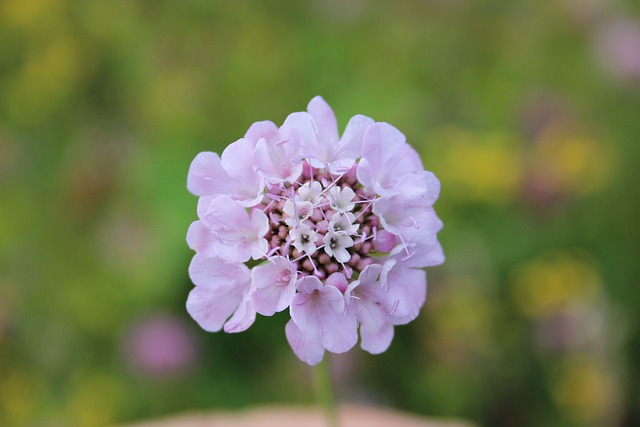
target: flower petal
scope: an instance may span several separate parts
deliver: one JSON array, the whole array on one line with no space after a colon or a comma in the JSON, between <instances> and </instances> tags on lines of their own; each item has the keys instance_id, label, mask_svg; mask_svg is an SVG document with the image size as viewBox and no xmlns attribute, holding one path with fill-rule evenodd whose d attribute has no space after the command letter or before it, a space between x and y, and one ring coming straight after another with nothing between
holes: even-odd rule
<instances>
[{"instance_id":1,"label":"flower petal","mask_svg":"<svg viewBox=\"0 0 640 427\"><path fill-rule=\"evenodd\" d=\"M261 176L254 168L253 160L254 146L252 142L243 138L227 146L223 152L221 158L221 165L228 174L231 179L225 185L230 189L229 194L236 200L246 207L254 206L262 200L264 187L264 180Z\"/></svg>"},{"instance_id":2,"label":"flower petal","mask_svg":"<svg viewBox=\"0 0 640 427\"><path fill-rule=\"evenodd\" d=\"M263 138L267 141L275 141L278 137L278 128L273 122L269 121L261 121L253 123L245 134L244 138L249 140L255 146L259 140Z\"/></svg>"},{"instance_id":3,"label":"flower petal","mask_svg":"<svg viewBox=\"0 0 640 427\"><path fill-rule=\"evenodd\" d=\"M332 154L333 148L337 145L339 137L336 118L333 111L323 98L319 96L315 96L308 104L307 110L312 117L316 128L316 133L321 147L324 148L323 153ZM323 160L327 162L334 160L333 158L324 158Z\"/></svg>"},{"instance_id":4,"label":"flower petal","mask_svg":"<svg viewBox=\"0 0 640 427\"><path fill-rule=\"evenodd\" d=\"M387 350L390 345L394 335L394 326L390 323L384 323L380 329L369 328L363 324L360 329L361 341L361 348L366 351L372 354L379 354Z\"/></svg>"},{"instance_id":5,"label":"flower petal","mask_svg":"<svg viewBox=\"0 0 640 427\"><path fill-rule=\"evenodd\" d=\"M362 157L357 172L358 179L366 188L374 191L381 195L389 195L391 190L398 178L406 174L423 170L420 158L415 150L407 144L404 135L394 127L386 123L375 123L367 128L364 135L362 149Z\"/></svg>"},{"instance_id":6,"label":"flower petal","mask_svg":"<svg viewBox=\"0 0 640 427\"><path fill-rule=\"evenodd\" d=\"M213 257L217 256L217 252L215 248L218 242L214 233L204 226L202 222L198 220L193 222L188 229L186 240L190 248L194 250L199 254L205 257Z\"/></svg>"},{"instance_id":7,"label":"flower petal","mask_svg":"<svg viewBox=\"0 0 640 427\"><path fill-rule=\"evenodd\" d=\"M304 332L290 319L285 328L286 337L296 356L304 362L310 365L314 365L320 362L323 358L325 349L323 347L318 333Z\"/></svg>"},{"instance_id":8,"label":"flower petal","mask_svg":"<svg viewBox=\"0 0 640 427\"><path fill-rule=\"evenodd\" d=\"M357 115L352 117L347 125L338 145L337 155L338 159L346 158L355 160L361 157L362 151L362 146L365 130L371 125L375 123L373 119L363 115Z\"/></svg>"},{"instance_id":9,"label":"flower petal","mask_svg":"<svg viewBox=\"0 0 640 427\"><path fill-rule=\"evenodd\" d=\"M295 286L296 276L296 271L290 261L280 256L276 256L269 259L269 262L263 265L257 266L252 269L252 284L251 301L257 312L266 316L270 316L277 312L282 311L290 305L296 290Z\"/></svg>"},{"instance_id":10,"label":"flower petal","mask_svg":"<svg viewBox=\"0 0 640 427\"><path fill-rule=\"evenodd\" d=\"M327 304L319 307L320 315L320 333L323 346L328 350L335 353L342 353L347 351L353 347L357 342L358 338L357 329L357 322L355 318L347 315L344 312L340 313Z\"/></svg>"},{"instance_id":11,"label":"flower petal","mask_svg":"<svg viewBox=\"0 0 640 427\"><path fill-rule=\"evenodd\" d=\"M198 214L205 227L209 228L220 241L213 243L218 255L229 262L245 262L252 258L257 259L265 255L268 248L264 235L268 228L268 220L263 212L257 209L252 210L251 216L241 204L228 196L224 195L213 198L202 197L198 205Z\"/></svg>"},{"instance_id":12,"label":"flower petal","mask_svg":"<svg viewBox=\"0 0 640 427\"><path fill-rule=\"evenodd\" d=\"M223 194L229 183L229 176L222 166L220 157L216 153L208 152L201 152L193 160L190 167L187 178L187 187L190 192L198 196L214 195Z\"/></svg>"},{"instance_id":13,"label":"flower petal","mask_svg":"<svg viewBox=\"0 0 640 427\"><path fill-rule=\"evenodd\" d=\"M385 301L383 301L383 305L391 317L392 323L396 325L408 323L416 318L420 310L426 299L427 283L425 271L404 267L396 264L387 274L387 289Z\"/></svg>"},{"instance_id":14,"label":"flower petal","mask_svg":"<svg viewBox=\"0 0 640 427\"><path fill-rule=\"evenodd\" d=\"M220 287L229 286L241 289L245 292L250 284L251 276L249 269L243 264L236 264L228 263L219 258L207 258L199 254L195 254L191 262L189 268L189 274L191 279L196 286L209 287Z\"/></svg>"},{"instance_id":15,"label":"flower petal","mask_svg":"<svg viewBox=\"0 0 640 427\"><path fill-rule=\"evenodd\" d=\"M251 304L247 295L245 295L233 315L224 325L224 331L228 333L236 333L244 331L250 327L254 322L256 318L256 311Z\"/></svg>"},{"instance_id":16,"label":"flower petal","mask_svg":"<svg viewBox=\"0 0 640 427\"><path fill-rule=\"evenodd\" d=\"M196 287L191 291L187 300L187 310L203 329L212 332L219 331L226 320L236 309L249 289L249 271L244 265L228 264L217 258L204 258L196 253L189 267L189 274Z\"/></svg>"},{"instance_id":17,"label":"flower petal","mask_svg":"<svg viewBox=\"0 0 640 427\"><path fill-rule=\"evenodd\" d=\"M205 330L211 332L216 332L222 329L223 324L227 319L236 309L242 299L242 295L238 295L237 291L228 287L221 288L201 287L197 287L191 290L187 299L186 307L188 312L195 321Z\"/></svg>"}]
</instances>

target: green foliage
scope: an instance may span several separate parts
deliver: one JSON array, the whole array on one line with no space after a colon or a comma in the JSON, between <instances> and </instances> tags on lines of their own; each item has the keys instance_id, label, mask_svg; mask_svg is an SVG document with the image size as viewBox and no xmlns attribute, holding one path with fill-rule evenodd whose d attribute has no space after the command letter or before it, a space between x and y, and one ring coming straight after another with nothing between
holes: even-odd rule
<instances>
[{"instance_id":1,"label":"green foliage","mask_svg":"<svg viewBox=\"0 0 640 427\"><path fill-rule=\"evenodd\" d=\"M342 399L388 404L404 410L431 415L466 418L487 426L572 426L639 425L637 393L640 389L640 331L637 244L640 240L638 183L640 79L618 79L599 55L595 43L606 17L620 13L604 2L414 1L293 2L7 0L0 3L0 426L64 425L99 426L182 411L242 407L261 403L312 403L309 369L295 358L284 337L285 314L259 320L241 335L207 334L190 320L183 306L191 285L186 271L192 254L183 238L195 214L196 199L185 190L189 161L200 151L220 151L259 119L281 123L289 112L303 110L314 95L322 95L334 108L341 124L357 113L396 125L423 156L424 165L442 179L442 194L436 208L446 227L440 235L448 262L429 273L429 298L418 322L399 328L388 352L375 357L358 349L334 358ZM168 375L150 372L130 361L131 331L146 317L160 315L172 318L190 339L196 355L184 369Z\"/></svg>"}]
</instances>

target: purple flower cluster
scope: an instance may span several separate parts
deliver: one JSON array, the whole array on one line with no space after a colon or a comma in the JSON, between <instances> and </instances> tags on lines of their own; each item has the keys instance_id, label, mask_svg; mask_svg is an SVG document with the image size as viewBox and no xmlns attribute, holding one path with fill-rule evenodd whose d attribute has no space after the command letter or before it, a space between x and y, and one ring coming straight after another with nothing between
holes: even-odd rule
<instances>
[{"instance_id":1,"label":"purple flower cluster","mask_svg":"<svg viewBox=\"0 0 640 427\"><path fill-rule=\"evenodd\" d=\"M391 342L395 325L406 324L416 317L426 298L426 273L421 268L441 264L445 258L436 236L442 225L432 206L439 194L440 183L431 172L425 171L418 155L396 128L361 115L353 116L340 138L334 112L320 96L308 104L308 111L290 114L280 128L268 121L253 123L244 137L228 146L220 156L211 152L199 153L192 163L188 177L188 189L199 198L198 219L189 228L186 241L196 253L188 270L196 287L189 293L187 311L206 331L240 332L250 327L258 313L269 316L288 308L292 319L286 324L286 336L296 355L311 366L321 361L325 351L344 353L357 343L359 330L362 349L375 354L385 351Z\"/></svg>"}]
</instances>

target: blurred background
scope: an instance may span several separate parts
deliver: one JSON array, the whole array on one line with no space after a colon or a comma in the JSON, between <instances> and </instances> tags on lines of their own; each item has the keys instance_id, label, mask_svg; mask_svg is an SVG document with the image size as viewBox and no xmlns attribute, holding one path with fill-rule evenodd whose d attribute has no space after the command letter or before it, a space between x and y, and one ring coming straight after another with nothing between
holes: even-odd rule
<instances>
[{"instance_id":1,"label":"blurred background","mask_svg":"<svg viewBox=\"0 0 640 427\"><path fill-rule=\"evenodd\" d=\"M465 418L483 426L640 426L640 244L640 143L640 3L629 0L517 0L328 1L0 0L0 426L102 426L185 411L229 409L268 404L312 404L312 372L292 354L283 333L288 314L259 318L249 331L238 335L204 333L183 308L191 285L186 271L192 254L185 242L186 229L196 217L196 198L186 191L187 168L198 151L220 151L241 136L254 120L271 120L280 125L290 112L304 110L311 97L321 94L334 109L342 127L358 112L399 127L443 183L436 209L446 226L440 234L448 262L429 271L429 297L419 319L398 329L390 350L376 357L357 349L332 359L341 400L381 405L428 416Z\"/></svg>"}]
</instances>

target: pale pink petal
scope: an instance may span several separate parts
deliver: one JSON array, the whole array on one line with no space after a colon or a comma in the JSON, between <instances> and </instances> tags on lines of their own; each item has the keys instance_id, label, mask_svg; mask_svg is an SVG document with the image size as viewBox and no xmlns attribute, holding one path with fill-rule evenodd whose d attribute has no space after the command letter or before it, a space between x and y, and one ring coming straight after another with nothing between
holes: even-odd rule
<instances>
[{"instance_id":1,"label":"pale pink petal","mask_svg":"<svg viewBox=\"0 0 640 427\"><path fill-rule=\"evenodd\" d=\"M323 286L322 282L318 278L314 276L307 276L299 280L296 284L297 288L301 293L306 294L311 294L315 291L319 291Z\"/></svg>"},{"instance_id":2,"label":"pale pink petal","mask_svg":"<svg viewBox=\"0 0 640 427\"><path fill-rule=\"evenodd\" d=\"M396 234L390 232L386 230L378 230L373 241L375 250L381 253L386 253L392 251L396 244Z\"/></svg>"},{"instance_id":3,"label":"pale pink petal","mask_svg":"<svg viewBox=\"0 0 640 427\"><path fill-rule=\"evenodd\" d=\"M361 347L367 351L375 354L380 353L385 350L389 345L393 336L393 329L390 318L387 313L381 305L386 297L381 284L378 279L384 267L378 264L372 264L364 269L359 276L358 285L351 289L351 297L348 309L349 316L356 319L360 323Z\"/></svg>"},{"instance_id":4,"label":"pale pink petal","mask_svg":"<svg viewBox=\"0 0 640 427\"><path fill-rule=\"evenodd\" d=\"M354 317L348 316L344 312L340 313L335 310L330 304L323 304L318 307L320 322L320 333L323 346L328 350L335 353L342 353L347 351L353 347L357 342L358 338L357 327L357 321Z\"/></svg>"},{"instance_id":5,"label":"pale pink petal","mask_svg":"<svg viewBox=\"0 0 640 427\"><path fill-rule=\"evenodd\" d=\"M263 174L269 183L276 184L286 181L289 182L294 182L300 175L302 171L302 163L300 159L302 155L301 147L298 141L294 139L285 137L284 139L271 142L262 139L258 141L254 153L254 162L259 172Z\"/></svg>"},{"instance_id":6,"label":"pale pink petal","mask_svg":"<svg viewBox=\"0 0 640 427\"><path fill-rule=\"evenodd\" d=\"M316 333L306 332L301 331L295 323L290 319L285 328L286 337L296 356L304 362L310 365L315 365L321 361L324 355L325 350L320 340L320 336Z\"/></svg>"},{"instance_id":7,"label":"pale pink petal","mask_svg":"<svg viewBox=\"0 0 640 427\"><path fill-rule=\"evenodd\" d=\"M250 140L254 146L257 144L260 139L264 139L269 142L274 141L278 138L278 128L273 122L269 121L262 121L253 123L245 134L244 138Z\"/></svg>"},{"instance_id":8,"label":"pale pink petal","mask_svg":"<svg viewBox=\"0 0 640 427\"><path fill-rule=\"evenodd\" d=\"M281 131L291 136L291 138L301 142L301 157L307 158L313 167L322 168L326 166L332 159L331 153L334 147L327 144L318 132L319 130L311 115L305 112L298 112L289 115L281 128Z\"/></svg>"},{"instance_id":9,"label":"pale pink petal","mask_svg":"<svg viewBox=\"0 0 640 427\"><path fill-rule=\"evenodd\" d=\"M300 281L298 288L302 292L295 295L292 302L290 311L291 317L301 331L314 335L318 334L324 347L328 350L337 353L345 352L357 343L357 326L356 319L345 315L345 298L338 288L330 285L322 286L319 280L313 276L307 276Z\"/></svg>"},{"instance_id":10,"label":"pale pink petal","mask_svg":"<svg viewBox=\"0 0 640 427\"><path fill-rule=\"evenodd\" d=\"M435 241L437 232L442 228L442 223L431 206L433 195L439 188L431 178L417 174L412 174L401 177L393 188L391 196L384 196L379 198L374 202L373 211L379 218L384 228L389 231L400 236L403 243L407 244L420 235L428 235ZM431 189L427 184L426 180L432 183Z\"/></svg>"},{"instance_id":11,"label":"pale pink petal","mask_svg":"<svg viewBox=\"0 0 640 427\"><path fill-rule=\"evenodd\" d=\"M399 265L397 265L390 270L387 276L387 289L386 298L383 305L390 315L393 323L397 325L408 323L416 318L420 310L426 299L427 283L425 271L409 268L405 268Z\"/></svg>"},{"instance_id":12,"label":"pale pink petal","mask_svg":"<svg viewBox=\"0 0 640 427\"><path fill-rule=\"evenodd\" d=\"M346 277L343 273L337 272L330 275L325 281L325 285L330 286L334 286L343 293L347 290L348 282Z\"/></svg>"},{"instance_id":13,"label":"pale pink petal","mask_svg":"<svg viewBox=\"0 0 640 427\"><path fill-rule=\"evenodd\" d=\"M305 112L297 112L289 115L285 120L280 130L301 143L302 147L302 156L307 157L313 156L318 150L318 140L311 115ZM321 166L314 166L315 167L323 167Z\"/></svg>"},{"instance_id":14,"label":"pale pink petal","mask_svg":"<svg viewBox=\"0 0 640 427\"><path fill-rule=\"evenodd\" d=\"M445 259L441 244L437 241L433 242L429 236L425 234L426 239L416 239L405 248L404 246L397 246L389 255L402 260L402 266L414 268L421 268L441 265Z\"/></svg>"},{"instance_id":15,"label":"pale pink petal","mask_svg":"<svg viewBox=\"0 0 640 427\"><path fill-rule=\"evenodd\" d=\"M246 228L250 220L245 208L228 196L224 195L215 197L200 197L197 209L198 215L204 225L212 230Z\"/></svg>"},{"instance_id":16,"label":"pale pink petal","mask_svg":"<svg viewBox=\"0 0 640 427\"><path fill-rule=\"evenodd\" d=\"M230 287L217 288L205 287L197 287L191 290L187 299L186 307L188 312L195 321L205 330L211 332L216 332L220 330L227 319L235 310L242 299L242 295L238 295L237 291Z\"/></svg>"},{"instance_id":17,"label":"pale pink petal","mask_svg":"<svg viewBox=\"0 0 640 427\"><path fill-rule=\"evenodd\" d=\"M432 172L428 171L423 172L419 173L423 179L427 188L425 199L425 203L430 204L434 204L438 197L439 197L441 186L440 182L437 178Z\"/></svg>"},{"instance_id":18,"label":"pale pink petal","mask_svg":"<svg viewBox=\"0 0 640 427\"><path fill-rule=\"evenodd\" d=\"M249 269L243 264L237 264L227 263L223 260L218 258L205 258L199 254L195 254L191 262L189 268L189 274L191 279L196 286L211 287L220 287L229 286L240 289L242 293L249 289L251 278L251 274Z\"/></svg>"},{"instance_id":19,"label":"pale pink petal","mask_svg":"<svg viewBox=\"0 0 640 427\"><path fill-rule=\"evenodd\" d=\"M354 160L360 158L362 154L362 146L365 130L371 125L375 123L372 119L363 115L355 115L348 123L338 145L337 159L345 158Z\"/></svg>"},{"instance_id":20,"label":"pale pink petal","mask_svg":"<svg viewBox=\"0 0 640 427\"><path fill-rule=\"evenodd\" d=\"M340 313L344 312L345 303L343 294L336 288L332 286L323 286L316 276L307 276L299 281L298 288L301 292L294 295L291 305L290 313L292 318L302 330L316 330L319 332L322 313L329 312L335 312ZM320 283L319 288L317 284Z\"/></svg>"},{"instance_id":21,"label":"pale pink petal","mask_svg":"<svg viewBox=\"0 0 640 427\"><path fill-rule=\"evenodd\" d=\"M202 221L194 221L190 226L188 230L186 239L189 247L204 257L213 257L217 256L217 252L215 248L218 242L214 233L203 225Z\"/></svg>"},{"instance_id":22,"label":"pale pink petal","mask_svg":"<svg viewBox=\"0 0 640 427\"><path fill-rule=\"evenodd\" d=\"M187 177L187 187L190 192L198 196L223 194L227 191L229 182L229 176L222 167L220 158L216 153L208 152L200 152L192 162Z\"/></svg>"},{"instance_id":23,"label":"pale pink petal","mask_svg":"<svg viewBox=\"0 0 640 427\"><path fill-rule=\"evenodd\" d=\"M277 312L282 311L290 305L296 290L295 286L296 278L296 270L289 260L280 256L276 256L269 259L269 262L263 265L257 266L252 269L252 286L251 301L257 312L263 315L270 316Z\"/></svg>"},{"instance_id":24,"label":"pale pink petal","mask_svg":"<svg viewBox=\"0 0 640 427\"><path fill-rule=\"evenodd\" d=\"M372 264L365 267L360 274L359 278L359 282L363 285L373 285L378 279L382 271L383 267L379 264Z\"/></svg>"},{"instance_id":25,"label":"pale pink petal","mask_svg":"<svg viewBox=\"0 0 640 427\"><path fill-rule=\"evenodd\" d=\"M223 152L221 158L221 165L231 178L227 184L233 198L239 202L245 207L254 206L262 200L264 187L264 180L260 174L255 170L253 162L254 145L248 140L243 138L227 146Z\"/></svg>"},{"instance_id":26,"label":"pale pink petal","mask_svg":"<svg viewBox=\"0 0 640 427\"><path fill-rule=\"evenodd\" d=\"M269 228L269 221L266 215L259 209L251 209L250 221L252 228L257 235L262 236L268 232Z\"/></svg>"},{"instance_id":27,"label":"pale pink petal","mask_svg":"<svg viewBox=\"0 0 640 427\"><path fill-rule=\"evenodd\" d=\"M258 252L255 245L249 246L241 242L233 243L218 244L215 249L219 257L230 263L243 263L251 259L254 253L265 253L263 252Z\"/></svg>"},{"instance_id":28,"label":"pale pink petal","mask_svg":"<svg viewBox=\"0 0 640 427\"><path fill-rule=\"evenodd\" d=\"M250 215L239 202L233 200L228 196L224 195L213 198L202 197L198 205L198 213L204 225L212 231L220 241L213 244L219 256L230 262L245 262L252 258L257 259L263 257L267 250L265 235L268 228L268 221L264 213L255 208Z\"/></svg>"},{"instance_id":29,"label":"pale pink petal","mask_svg":"<svg viewBox=\"0 0 640 427\"><path fill-rule=\"evenodd\" d=\"M394 335L394 326L390 323L386 323L379 329L370 329L364 325L360 327L361 343L361 348L372 354L380 354L387 350L390 345Z\"/></svg>"},{"instance_id":30,"label":"pale pink petal","mask_svg":"<svg viewBox=\"0 0 640 427\"><path fill-rule=\"evenodd\" d=\"M333 111L323 98L319 96L315 96L309 103L307 109L313 119L318 137L319 142L327 149L326 153L331 153L330 150L336 147L339 138L336 118ZM324 160L329 161L334 160L329 158Z\"/></svg>"},{"instance_id":31,"label":"pale pink petal","mask_svg":"<svg viewBox=\"0 0 640 427\"><path fill-rule=\"evenodd\" d=\"M250 281L249 272L245 265L228 264L217 258L204 258L196 254L189 267L189 274L196 287L191 291L187 300L187 310L203 329L213 332L220 330L228 317L232 315L249 289Z\"/></svg>"},{"instance_id":32,"label":"pale pink petal","mask_svg":"<svg viewBox=\"0 0 640 427\"><path fill-rule=\"evenodd\" d=\"M246 294L233 315L224 325L224 331L228 333L236 333L244 331L250 327L254 323L256 316L256 312L249 300Z\"/></svg>"},{"instance_id":33,"label":"pale pink petal","mask_svg":"<svg viewBox=\"0 0 640 427\"><path fill-rule=\"evenodd\" d=\"M358 179L366 188L372 190L381 195L387 195L392 193L391 189L399 178L406 174L423 170L419 156L411 146L407 144L404 135L394 127L386 123L376 123L366 128L362 148L362 155L357 172Z\"/></svg>"}]
</instances>

